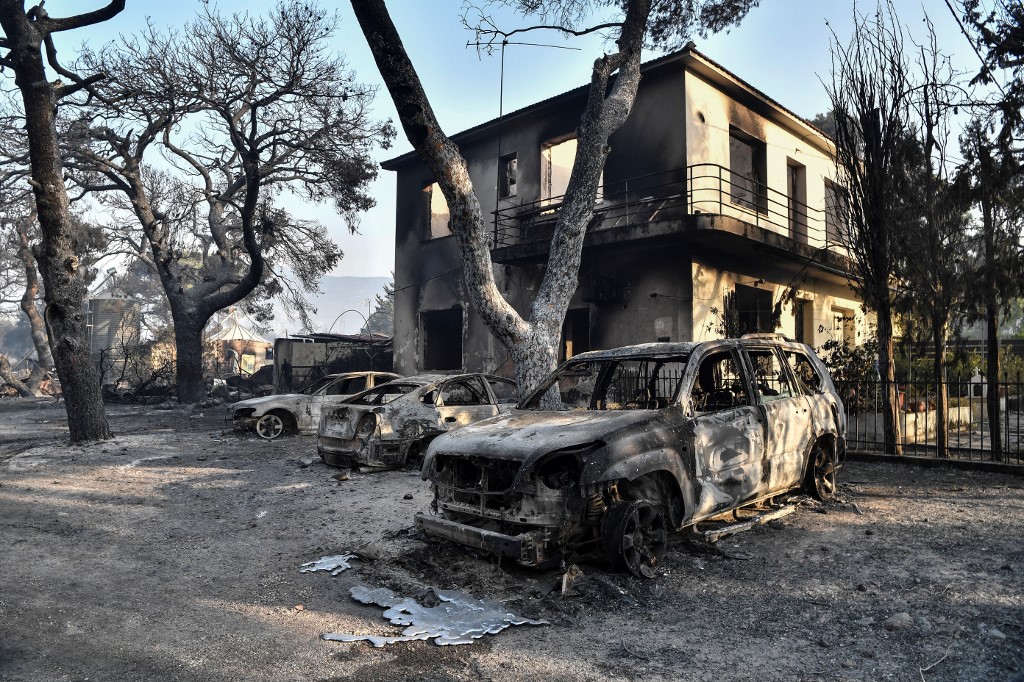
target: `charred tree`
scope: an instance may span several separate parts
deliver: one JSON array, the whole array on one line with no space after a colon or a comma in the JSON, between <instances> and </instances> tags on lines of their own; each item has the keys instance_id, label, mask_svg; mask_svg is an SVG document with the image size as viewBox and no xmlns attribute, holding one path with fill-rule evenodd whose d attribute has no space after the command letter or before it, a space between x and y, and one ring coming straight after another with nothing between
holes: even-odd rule
<instances>
[{"instance_id":1,"label":"charred tree","mask_svg":"<svg viewBox=\"0 0 1024 682\"><path fill-rule=\"evenodd\" d=\"M0 25L4 32L0 45L6 51L0 62L12 71L23 102L31 170L31 184L35 198L42 237L35 254L44 285L45 319L49 343L65 400L71 442L100 440L112 437L102 402L99 372L90 361L86 337L86 321L82 306L86 291L80 246L73 233L56 124L56 108L62 98L98 80L98 75L83 79L59 65L52 34L106 21L124 9L124 0L113 0L102 9L66 18L49 17L41 4L26 10L24 0L0 0ZM49 65L59 75L70 80L68 84L51 83L43 61L44 45Z\"/></svg>"},{"instance_id":2,"label":"charred tree","mask_svg":"<svg viewBox=\"0 0 1024 682\"><path fill-rule=\"evenodd\" d=\"M375 204L366 191L378 168L369 154L375 145L387 146L393 134L391 127L371 120L368 110L374 91L358 84L342 59L329 53L325 44L335 29L336 19L308 3L291 0L279 3L265 20L242 15L223 17L208 11L178 35L152 31L97 54L85 52L84 64L110 74L101 89L104 105L82 106L80 120L74 127L73 169L84 190L105 194L105 201L134 217L136 227L119 235L126 248L147 263L160 280L173 320L177 355L177 393L180 402L195 402L204 396L202 333L212 315L239 302L254 308L257 298L292 291L282 269L287 268L307 291L339 262L342 254L322 225L294 219L272 203L275 196L286 190L314 202L331 200L354 228L358 214ZM148 159L159 152L172 162L174 170L156 170ZM293 309L303 309L297 293ZM180 131L199 129L189 137Z\"/></svg>"},{"instance_id":3,"label":"charred tree","mask_svg":"<svg viewBox=\"0 0 1024 682\"><path fill-rule=\"evenodd\" d=\"M353 9L385 84L395 104L406 137L430 169L447 202L450 215L449 226L462 255L464 291L486 326L511 356L521 397L530 392L557 365L557 349L567 308L578 284L582 248L604 164L610 150L609 137L624 123L633 106L640 80L641 50L648 36L659 45L674 45L692 30L719 30L740 20L757 0L730 0L681 3L672 1L630 0L622 3L622 20L601 27L617 31L616 51L594 61L587 102L577 132L577 149L572 172L557 219L541 286L524 319L501 294L494 279L490 237L466 163L456 145L443 132L383 0L352 0ZM553 2L508 2L526 13L535 13L558 24L528 29L550 28L578 36L593 29L572 28L568 22L586 8L621 3ZM513 34L483 31L494 38Z\"/></svg>"},{"instance_id":4,"label":"charred tree","mask_svg":"<svg viewBox=\"0 0 1024 682\"><path fill-rule=\"evenodd\" d=\"M846 196L839 208L845 213L840 237L851 255L850 283L867 307L876 313L885 446L887 452L902 454L894 357L894 331L895 293L903 265L898 237L908 221L915 220L913 204L915 160L921 152L911 132L913 84L908 75L912 72L903 48L903 31L890 5L880 5L872 20L855 14L854 34L845 47L834 37L832 52L832 82L826 85L833 109L837 174Z\"/></svg>"}]
</instances>

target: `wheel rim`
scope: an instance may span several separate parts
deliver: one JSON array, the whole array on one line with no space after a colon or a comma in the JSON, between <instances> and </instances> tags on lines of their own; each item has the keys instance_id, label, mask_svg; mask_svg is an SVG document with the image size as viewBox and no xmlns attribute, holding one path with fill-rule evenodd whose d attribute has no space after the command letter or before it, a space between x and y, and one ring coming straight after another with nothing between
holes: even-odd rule
<instances>
[{"instance_id":1,"label":"wheel rim","mask_svg":"<svg viewBox=\"0 0 1024 682\"><path fill-rule=\"evenodd\" d=\"M818 495L821 500L829 500L834 497L836 490L836 467L833 459L824 448L818 448L815 459L814 472L814 477L815 489Z\"/></svg>"},{"instance_id":2,"label":"wheel rim","mask_svg":"<svg viewBox=\"0 0 1024 682\"><path fill-rule=\"evenodd\" d=\"M667 537L667 531L665 519L659 508L646 502L631 502L628 506L618 528L614 531L617 536L617 550L619 562L633 574L642 577L653 578L659 560L664 550Z\"/></svg>"},{"instance_id":3,"label":"wheel rim","mask_svg":"<svg viewBox=\"0 0 1024 682\"><path fill-rule=\"evenodd\" d=\"M257 434L264 439L271 440L276 438L281 435L284 429L284 425L283 420L277 415L271 413L260 418L256 425Z\"/></svg>"}]
</instances>

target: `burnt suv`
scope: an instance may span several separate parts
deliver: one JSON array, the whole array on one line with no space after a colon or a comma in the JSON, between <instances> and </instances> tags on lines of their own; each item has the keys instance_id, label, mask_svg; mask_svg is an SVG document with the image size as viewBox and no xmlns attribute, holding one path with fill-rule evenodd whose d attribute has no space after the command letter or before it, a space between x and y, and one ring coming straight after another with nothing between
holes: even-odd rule
<instances>
[{"instance_id":1,"label":"burnt suv","mask_svg":"<svg viewBox=\"0 0 1024 682\"><path fill-rule=\"evenodd\" d=\"M422 477L430 481L434 495L431 512L416 514L416 525L426 533L537 566L571 555L604 553L615 567L651 578L666 543L666 531L687 526L801 487L823 500L834 496L837 472L845 452L845 412L827 370L811 348L776 335L762 334L697 343L656 343L583 353L559 367L535 392L512 411L441 436L432 442L423 461Z\"/></svg>"}]
</instances>

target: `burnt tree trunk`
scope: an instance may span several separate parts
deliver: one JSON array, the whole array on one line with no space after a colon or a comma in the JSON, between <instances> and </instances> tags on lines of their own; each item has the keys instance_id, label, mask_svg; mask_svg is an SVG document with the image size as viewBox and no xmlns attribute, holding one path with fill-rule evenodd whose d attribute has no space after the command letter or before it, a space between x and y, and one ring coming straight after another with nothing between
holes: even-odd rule
<instances>
[{"instance_id":1,"label":"burnt tree trunk","mask_svg":"<svg viewBox=\"0 0 1024 682\"><path fill-rule=\"evenodd\" d=\"M208 318L200 315L192 306L184 306L184 311L176 305L172 310L174 325L176 356L177 397L180 403L194 403L203 400L206 394L203 369L203 344L202 333Z\"/></svg>"},{"instance_id":2,"label":"burnt tree trunk","mask_svg":"<svg viewBox=\"0 0 1024 682\"><path fill-rule=\"evenodd\" d=\"M899 419L900 411L898 388L895 378L894 350L891 308L883 303L877 311L877 316L879 347L879 369L881 381L883 404L883 427L886 452L901 455L903 450L900 435L900 424Z\"/></svg>"},{"instance_id":3,"label":"burnt tree trunk","mask_svg":"<svg viewBox=\"0 0 1024 682\"><path fill-rule=\"evenodd\" d=\"M8 358L4 355L0 354L0 382L5 383L15 389L20 397L36 397L36 392L28 387L25 383L21 381L14 375Z\"/></svg>"},{"instance_id":4,"label":"burnt tree trunk","mask_svg":"<svg viewBox=\"0 0 1024 682\"><path fill-rule=\"evenodd\" d=\"M993 461L1003 461L1002 425L1001 420L999 372L1000 358L999 359L1000 342L998 326L998 304L995 300L995 289L987 296L986 307L986 407L989 426L990 442Z\"/></svg>"},{"instance_id":5,"label":"burnt tree trunk","mask_svg":"<svg viewBox=\"0 0 1024 682\"><path fill-rule=\"evenodd\" d=\"M53 359L48 343L45 324L37 304L40 294L40 288L35 259L30 246L28 230L28 220L19 220L15 227L19 239L18 256L24 269L26 281L25 289L19 305L29 321L31 338L37 355L37 362L24 384L34 393L38 393L39 386L49 371L53 369Z\"/></svg>"},{"instance_id":6,"label":"burnt tree trunk","mask_svg":"<svg viewBox=\"0 0 1024 682\"><path fill-rule=\"evenodd\" d=\"M490 332L502 343L512 358L520 397L524 397L556 367L562 323L578 282L583 240L592 216L599 180L608 152L608 137L623 124L631 110L640 80L640 57L651 0L629 1L617 44L619 52L595 60L587 105L578 130L578 144L573 170L556 223L544 278L526 321L500 294L495 280L491 255L491 239L466 163L456 145L442 131L383 0L351 0L354 12L397 110L406 136L433 174L448 203L451 229L463 259L464 291ZM543 403L550 407L551 395Z\"/></svg>"},{"instance_id":7,"label":"burnt tree trunk","mask_svg":"<svg viewBox=\"0 0 1024 682\"><path fill-rule=\"evenodd\" d=\"M99 372L90 360L86 332L86 316L82 308L86 291L85 274L78 252L79 245L73 235L55 124L56 92L48 80L41 52L41 46L44 35L39 25L41 20L31 21L25 13L23 3L16 0L3 0L0 4L0 23L4 30L10 51L7 59L16 74L15 82L23 98L31 171L31 185L34 193L42 235L41 243L35 248L35 257L43 278L46 328L56 370L60 380L67 413L71 442L102 440L111 437L102 399Z\"/></svg>"},{"instance_id":8,"label":"burnt tree trunk","mask_svg":"<svg viewBox=\"0 0 1024 682\"><path fill-rule=\"evenodd\" d=\"M936 440L937 456L941 458L948 458L948 411L949 407L946 363L945 359L947 346L945 320L938 315L934 315L932 319L932 336L934 357L933 366L933 376L936 383Z\"/></svg>"}]
</instances>

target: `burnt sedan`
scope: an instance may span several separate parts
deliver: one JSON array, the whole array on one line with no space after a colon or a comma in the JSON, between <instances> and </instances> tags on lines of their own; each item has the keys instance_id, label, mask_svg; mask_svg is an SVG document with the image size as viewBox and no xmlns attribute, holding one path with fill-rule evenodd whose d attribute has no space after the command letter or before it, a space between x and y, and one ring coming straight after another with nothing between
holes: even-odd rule
<instances>
[{"instance_id":1,"label":"burnt sedan","mask_svg":"<svg viewBox=\"0 0 1024 682\"><path fill-rule=\"evenodd\" d=\"M403 378L353 396L336 407L322 413L318 431L318 451L325 464L343 467L389 468L401 466L409 459L418 458L432 439L441 434L496 415L511 408L515 403L516 385L508 379L479 373L452 375L426 374Z\"/></svg>"},{"instance_id":2,"label":"burnt sedan","mask_svg":"<svg viewBox=\"0 0 1024 682\"><path fill-rule=\"evenodd\" d=\"M373 386L396 379L400 375L390 372L361 371L339 374L334 374L321 378L297 393L268 395L241 401L230 405L228 418L236 430L243 431L253 429L261 438L272 440L286 433L301 434L315 433L321 414L322 409Z\"/></svg>"},{"instance_id":3,"label":"burnt sedan","mask_svg":"<svg viewBox=\"0 0 1024 682\"><path fill-rule=\"evenodd\" d=\"M538 566L571 555L604 554L616 568L651 578L671 529L678 529L801 487L825 500L834 494L836 473L845 449L845 415L827 370L810 348L775 335L748 335L742 338L696 343L658 343L580 354L562 366L514 411L435 439L425 455L421 476L431 482L434 496L431 513L417 513L416 525L426 533Z\"/></svg>"}]
</instances>

